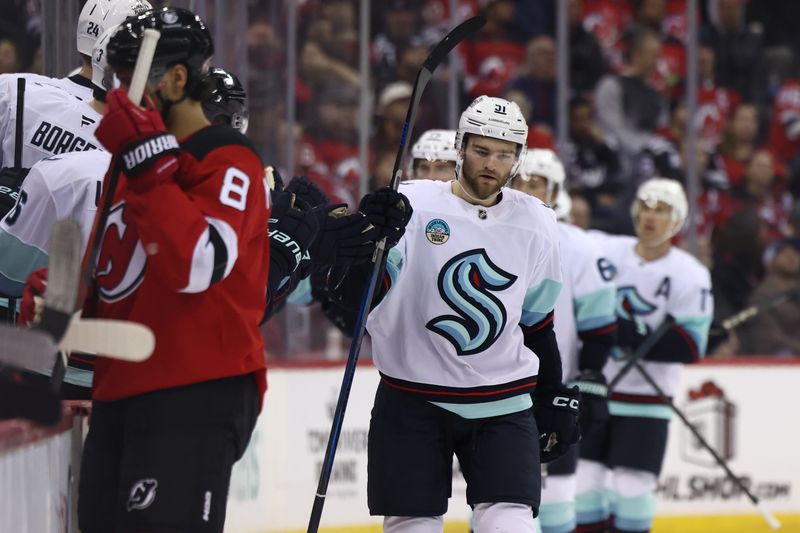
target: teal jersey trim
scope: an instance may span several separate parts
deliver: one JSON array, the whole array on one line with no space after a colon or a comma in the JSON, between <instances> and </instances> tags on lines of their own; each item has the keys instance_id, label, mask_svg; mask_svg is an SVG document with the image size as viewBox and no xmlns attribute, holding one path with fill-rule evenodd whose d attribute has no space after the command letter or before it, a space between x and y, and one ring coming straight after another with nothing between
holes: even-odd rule
<instances>
[{"instance_id":1,"label":"teal jersey trim","mask_svg":"<svg viewBox=\"0 0 800 533\"><path fill-rule=\"evenodd\" d=\"M574 308L577 332L592 330L610 325L616 321L615 309L616 303L616 290L612 287L607 287L585 295L574 298Z\"/></svg>"},{"instance_id":2,"label":"teal jersey trim","mask_svg":"<svg viewBox=\"0 0 800 533\"><path fill-rule=\"evenodd\" d=\"M609 409L609 413L614 416L640 417L645 418L651 418L669 420L672 418L672 411L669 406L661 404L644 404L625 402L614 401L610 400L608 403Z\"/></svg>"},{"instance_id":3,"label":"teal jersey trim","mask_svg":"<svg viewBox=\"0 0 800 533\"><path fill-rule=\"evenodd\" d=\"M543 533L569 533L573 532L576 526L576 510L574 501L568 501L559 503L547 504L542 504L539 508L539 517Z\"/></svg>"},{"instance_id":4,"label":"teal jersey trim","mask_svg":"<svg viewBox=\"0 0 800 533\"><path fill-rule=\"evenodd\" d=\"M310 305L313 301L313 297L311 291L310 278L302 279L295 288L289 295L286 301L292 304L305 306Z\"/></svg>"},{"instance_id":5,"label":"teal jersey trim","mask_svg":"<svg viewBox=\"0 0 800 533\"><path fill-rule=\"evenodd\" d=\"M15 236L5 231L0 228L0 291L10 296L18 297L22 295L22 291L29 274L40 267L48 266L48 255L37 247L25 243Z\"/></svg>"},{"instance_id":6,"label":"teal jersey trim","mask_svg":"<svg viewBox=\"0 0 800 533\"><path fill-rule=\"evenodd\" d=\"M438 402L429 402L437 406L452 412L466 419L479 419L505 415L522 411L532 408L533 403L529 394L523 394L512 397L490 402L466 404L461 404Z\"/></svg>"},{"instance_id":7,"label":"teal jersey trim","mask_svg":"<svg viewBox=\"0 0 800 533\"><path fill-rule=\"evenodd\" d=\"M704 357L706 351L710 326L713 318L709 316L699 316L697 317L676 317L676 323L682 327L690 336L697 347L698 353L700 357Z\"/></svg>"},{"instance_id":8,"label":"teal jersey trim","mask_svg":"<svg viewBox=\"0 0 800 533\"><path fill-rule=\"evenodd\" d=\"M521 319L522 326L531 326L543 320L549 313L553 311L555 304L561 289L561 283L551 279L545 279L540 284L535 287L528 289L524 298Z\"/></svg>"},{"instance_id":9,"label":"teal jersey trim","mask_svg":"<svg viewBox=\"0 0 800 533\"><path fill-rule=\"evenodd\" d=\"M402 268L403 259L400 251L395 248L391 248L388 252L386 266L386 273L389 275L391 286L395 285L398 277Z\"/></svg>"}]
</instances>

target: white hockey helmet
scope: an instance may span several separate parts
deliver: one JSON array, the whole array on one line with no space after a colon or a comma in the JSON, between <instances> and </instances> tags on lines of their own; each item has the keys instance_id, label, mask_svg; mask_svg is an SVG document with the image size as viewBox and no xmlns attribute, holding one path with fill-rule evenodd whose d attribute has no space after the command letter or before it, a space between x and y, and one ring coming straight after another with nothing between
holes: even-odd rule
<instances>
[{"instance_id":1,"label":"white hockey helmet","mask_svg":"<svg viewBox=\"0 0 800 533\"><path fill-rule=\"evenodd\" d=\"M412 147L411 154L413 160L420 159L431 161L457 161L458 157L458 153L455 148L456 130L447 130L433 129L424 132Z\"/></svg>"},{"instance_id":2,"label":"white hockey helmet","mask_svg":"<svg viewBox=\"0 0 800 533\"><path fill-rule=\"evenodd\" d=\"M79 16L77 27L77 36L76 40L78 53L92 57L94 42L109 28L119 26L128 16L140 14L153 8L147 0L88 0L83 7Z\"/></svg>"},{"instance_id":3,"label":"white hockey helmet","mask_svg":"<svg viewBox=\"0 0 800 533\"><path fill-rule=\"evenodd\" d=\"M516 103L500 98L483 95L475 99L461 115L455 141L455 147L459 152L465 148L465 136L469 134L493 138L511 142L520 145L520 150L517 161L510 172L509 179L516 175L525 156L527 141L528 127L524 116ZM456 166L456 176L460 175L463 158L459 156Z\"/></svg>"},{"instance_id":4,"label":"white hockey helmet","mask_svg":"<svg viewBox=\"0 0 800 533\"><path fill-rule=\"evenodd\" d=\"M688 201L682 185L677 181L672 179L656 177L643 182L638 188L635 199L631 207L631 214L635 222L638 215L640 201L651 207L655 207L658 202L663 202L671 207L671 214L672 224L667 238L671 238L681 230L688 215Z\"/></svg>"},{"instance_id":5,"label":"white hockey helmet","mask_svg":"<svg viewBox=\"0 0 800 533\"><path fill-rule=\"evenodd\" d=\"M571 197L562 186L559 190L556 197L555 204L553 207L558 221L571 222L572 216L571 217L572 204Z\"/></svg>"},{"instance_id":6,"label":"white hockey helmet","mask_svg":"<svg viewBox=\"0 0 800 533\"><path fill-rule=\"evenodd\" d=\"M112 70L108 68L106 47L111 37L119 27L118 25L109 28L95 41L92 52L92 82L95 87L104 91L108 91L119 85Z\"/></svg>"},{"instance_id":7,"label":"white hockey helmet","mask_svg":"<svg viewBox=\"0 0 800 533\"><path fill-rule=\"evenodd\" d=\"M554 151L549 149L533 149L528 151L521 164L520 171L520 179L526 181L530 180L532 176L538 176L544 178L547 182L547 197L552 202L552 196L563 189L566 176L563 165Z\"/></svg>"}]
</instances>

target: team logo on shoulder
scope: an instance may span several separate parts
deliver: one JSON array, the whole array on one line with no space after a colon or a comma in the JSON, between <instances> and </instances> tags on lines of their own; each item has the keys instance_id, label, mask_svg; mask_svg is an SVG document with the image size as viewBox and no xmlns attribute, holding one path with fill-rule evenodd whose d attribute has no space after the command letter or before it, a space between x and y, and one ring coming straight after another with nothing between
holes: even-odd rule
<instances>
[{"instance_id":1,"label":"team logo on shoulder","mask_svg":"<svg viewBox=\"0 0 800 533\"><path fill-rule=\"evenodd\" d=\"M426 238L433 244L437 245L444 244L449 239L450 233L449 225L443 219L432 219L427 225L425 231Z\"/></svg>"},{"instance_id":2,"label":"team logo on shoulder","mask_svg":"<svg viewBox=\"0 0 800 533\"><path fill-rule=\"evenodd\" d=\"M155 499L156 495L156 490L158 483L156 479L144 479L136 481L131 489L127 505L127 509L129 512L133 510L141 510L145 509L151 505Z\"/></svg>"},{"instance_id":3,"label":"team logo on shoulder","mask_svg":"<svg viewBox=\"0 0 800 533\"><path fill-rule=\"evenodd\" d=\"M426 328L444 337L454 346L458 355L463 356L479 353L489 348L499 337L507 323L507 313L502 301L492 293L504 290L513 284L518 277L501 269L491 261L484 249L475 249L459 254L444 265L438 277L438 287L440 295L447 305L455 311L457 315L445 315L434 318L426 324Z\"/></svg>"}]
</instances>

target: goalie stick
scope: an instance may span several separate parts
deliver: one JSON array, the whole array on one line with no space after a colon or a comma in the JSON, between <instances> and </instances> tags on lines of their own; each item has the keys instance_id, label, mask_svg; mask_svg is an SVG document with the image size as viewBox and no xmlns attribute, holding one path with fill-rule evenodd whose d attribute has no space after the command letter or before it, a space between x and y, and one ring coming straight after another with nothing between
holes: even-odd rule
<instances>
[{"instance_id":1,"label":"goalie stick","mask_svg":"<svg viewBox=\"0 0 800 533\"><path fill-rule=\"evenodd\" d=\"M359 311L334 415L307 531L313 533L318 531L340 432L343 424L344 416L365 331L366 320L378 281L382 278L385 267L385 239L382 239L376 247L370 279L364 291ZM409 139L413 128L420 99L435 70L452 49L469 35L481 28L487 22L481 15L462 22L442 39L431 52L418 73L411 93L410 102L403 127L399 146L392 173L391 187L397 191L402 175L402 162L407 155Z\"/></svg>"}]
</instances>

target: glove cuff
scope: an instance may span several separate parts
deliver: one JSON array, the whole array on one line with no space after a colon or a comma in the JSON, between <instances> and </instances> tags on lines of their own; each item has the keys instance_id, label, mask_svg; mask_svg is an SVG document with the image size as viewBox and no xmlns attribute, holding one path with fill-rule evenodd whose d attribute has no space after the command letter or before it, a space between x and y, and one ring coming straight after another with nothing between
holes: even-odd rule
<instances>
[{"instance_id":1,"label":"glove cuff","mask_svg":"<svg viewBox=\"0 0 800 533\"><path fill-rule=\"evenodd\" d=\"M599 383L591 381L582 381L579 376L577 379L569 384L577 386L581 393L597 395L598 396L606 397L609 389L605 383Z\"/></svg>"},{"instance_id":2,"label":"glove cuff","mask_svg":"<svg viewBox=\"0 0 800 533\"><path fill-rule=\"evenodd\" d=\"M127 176L137 176L152 166L157 160L166 155L172 154L177 155L180 149L178 142L175 136L170 133L162 133L144 139L130 145L123 151L122 158L123 170Z\"/></svg>"}]
</instances>

